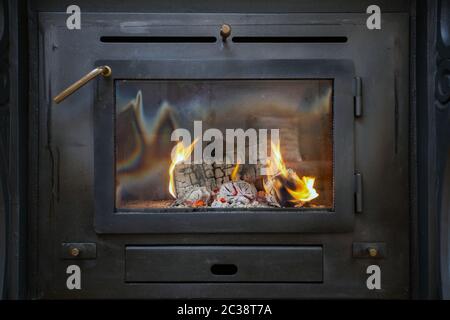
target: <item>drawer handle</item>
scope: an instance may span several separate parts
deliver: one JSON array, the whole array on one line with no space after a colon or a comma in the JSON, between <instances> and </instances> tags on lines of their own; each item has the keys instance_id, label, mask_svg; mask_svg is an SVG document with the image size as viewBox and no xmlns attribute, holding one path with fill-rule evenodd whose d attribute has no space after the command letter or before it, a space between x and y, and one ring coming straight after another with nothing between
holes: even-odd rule
<instances>
[{"instance_id":1,"label":"drawer handle","mask_svg":"<svg viewBox=\"0 0 450 320\"><path fill-rule=\"evenodd\" d=\"M215 264L211 266L211 272L215 275L233 275L237 273L238 269L236 265L232 264Z\"/></svg>"}]
</instances>

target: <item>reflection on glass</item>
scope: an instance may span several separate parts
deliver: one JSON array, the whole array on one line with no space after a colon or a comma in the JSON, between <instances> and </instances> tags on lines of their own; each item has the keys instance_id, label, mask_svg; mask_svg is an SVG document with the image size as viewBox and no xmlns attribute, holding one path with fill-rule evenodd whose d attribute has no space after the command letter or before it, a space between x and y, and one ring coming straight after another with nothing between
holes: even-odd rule
<instances>
[{"instance_id":1,"label":"reflection on glass","mask_svg":"<svg viewBox=\"0 0 450 320\"><path fill-rule=\"evenodd\" d=\"M333 185L332 104L333 80L121 80L116 82L116 117L115 121L116 169L116 209L201 209L205 210L252 209L274 209L297 208L333 209Z\"/></svg>"}]
</instances>

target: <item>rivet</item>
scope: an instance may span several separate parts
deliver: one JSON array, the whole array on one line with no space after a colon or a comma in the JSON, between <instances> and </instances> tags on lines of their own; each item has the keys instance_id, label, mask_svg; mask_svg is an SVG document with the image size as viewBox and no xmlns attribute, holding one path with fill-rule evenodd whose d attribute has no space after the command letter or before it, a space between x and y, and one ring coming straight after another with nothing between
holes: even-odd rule
<instances>
[{"instance_id":1,"label":"rivet","mask_svg":"<svg viewBox=\"0 0 450 320\"><path fill-rule=\"evenodd\" d=\"M376 248L369 248L368 250L370 258L371 257L376 257L378 254L378 252Z\"/></svg>"},{"instance_id":2,"label":"rivet","mask_svg":"<svg viewBox=\"0 0 450 320\"><path fill-rule=\"evenodd\" d=\"M70 251L71 256L76 257L80 254L80 250L77 248L72 248Z\"/></svg>"},{"instance_id":3,"label":"rivet","mask_svg":"<svg viewBox=\"0 0 450 320\"><path fill-rule=\"evenodd\" d=\"M220 34L222 38L223 41L227 41L226 40L231 34L231 26L227 24L223 24L220 29Z\"/></svg>"}]
</instances>

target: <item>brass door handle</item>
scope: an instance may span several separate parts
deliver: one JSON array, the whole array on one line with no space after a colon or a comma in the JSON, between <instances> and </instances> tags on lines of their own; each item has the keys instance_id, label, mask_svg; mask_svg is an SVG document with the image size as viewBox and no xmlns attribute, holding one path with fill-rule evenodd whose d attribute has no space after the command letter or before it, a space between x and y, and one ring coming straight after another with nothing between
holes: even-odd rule
<instances>
[{"instance_id":1,"label":"brass door handle","mask_svg":"<svg viewBox=\"0 0 450 320\"><path fill-rule=\"evenodd\" d=\"M56 96L53 99L54 102L58 104L90 81L99 75L101 75L105 77L109 77L112 73L112 71L110 67L105 65L106 66L101 66L94 69L77 81L68 87Z\"/></svg>"}]
</instances>

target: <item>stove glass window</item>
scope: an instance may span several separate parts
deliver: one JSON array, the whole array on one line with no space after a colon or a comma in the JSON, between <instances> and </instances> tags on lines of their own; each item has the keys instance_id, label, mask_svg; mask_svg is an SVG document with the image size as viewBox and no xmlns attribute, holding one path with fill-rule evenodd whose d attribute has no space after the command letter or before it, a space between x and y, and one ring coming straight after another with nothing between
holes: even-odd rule
<instances>
[{"instance_id":1,"label":"stove glass window","mask_svg":"<svg viewBox=\"0 0 450 320\"><path fill-rule=\"evenodd\" d=\"M115 85L115 203L117 211L173 211L276 210L332 210L334 205L333 162L333 80L288 80L116 80Z\"/></svg>"}]
</instances>

